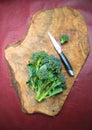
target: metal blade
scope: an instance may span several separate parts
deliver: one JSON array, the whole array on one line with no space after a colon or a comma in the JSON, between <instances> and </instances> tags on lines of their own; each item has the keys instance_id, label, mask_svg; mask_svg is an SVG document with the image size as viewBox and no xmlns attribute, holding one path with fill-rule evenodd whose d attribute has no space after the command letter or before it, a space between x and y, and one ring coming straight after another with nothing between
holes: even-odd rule
<instances>
[{"instance_id":1,"label":"metal blade","mask_svg":"<svg viewBox=\"0 0 92 130\"><path fill-rule=\"evenodd\" d=\"M62 52L62 48L61 47L55 39L51 34L49 31L48 34L50 38L50 39L54 46L56 50L59 54Z\"/></svg>"}]
</instances>

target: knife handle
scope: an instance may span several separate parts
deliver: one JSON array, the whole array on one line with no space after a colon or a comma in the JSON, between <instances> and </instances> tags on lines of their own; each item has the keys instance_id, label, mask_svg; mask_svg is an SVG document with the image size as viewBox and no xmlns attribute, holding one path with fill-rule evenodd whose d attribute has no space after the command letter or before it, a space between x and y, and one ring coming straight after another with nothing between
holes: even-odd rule
<instances>
[{"instance_id":1,"label":"knife handle","mask_svg":"<svg viewBox=\"0 0 92 130\"><path fill-rule=\"evenodd\" d=\"M71 65L67 58L62 51L60 54L59 54L64 65L70 76L74 76L74 73Z\"/></svg>"}]
</instances>

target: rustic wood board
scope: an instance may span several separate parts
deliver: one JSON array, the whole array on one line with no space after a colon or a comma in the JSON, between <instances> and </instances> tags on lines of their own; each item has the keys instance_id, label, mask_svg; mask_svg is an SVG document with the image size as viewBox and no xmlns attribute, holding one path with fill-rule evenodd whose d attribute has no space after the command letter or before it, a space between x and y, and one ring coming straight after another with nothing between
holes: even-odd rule
<instances>
[{"instance_id":1,"label":"rustic wood board","mask_svg":"<svg viewBox=\"0 0 92 130\"><path fill-rule=\"evenodd\" d=\"M11 75L11 79L13 84L17 89L17 90L20 100L23 112L31 114L37 112L43 113L52 116L57 115L60 111L68 95L73 84L83 65L89 53L89 48L88 35L87 28L84 17L77 11L74 9L67 7L63 7L61 8L56 8L47 10L43 10L38 12L32 17L30 25L27 33L24 39L21 40L21 41L14 44L9 45L5 50L5 57L8 62L9 68ZM40 103L36 102L34 96L35 96L34 92L31 91L26 84L26 80L27 81L29 76L27 66L26 66L29 60L29 57L35 52L43 50L47 52L48 54L52 54L59 58L57 53L54 48L47 34L48 31L52 33L55 37L58 40L61 34L68 34L70 39L69 43L63 45L63 51L68 58L73 67L75 75L74 77L70 77L67 73L64 67L62 69L62 73L66 76L67 82L66 80L67 88L62 94L60 94L52 98L50 98Z\"/></svg>"}]
</instances>

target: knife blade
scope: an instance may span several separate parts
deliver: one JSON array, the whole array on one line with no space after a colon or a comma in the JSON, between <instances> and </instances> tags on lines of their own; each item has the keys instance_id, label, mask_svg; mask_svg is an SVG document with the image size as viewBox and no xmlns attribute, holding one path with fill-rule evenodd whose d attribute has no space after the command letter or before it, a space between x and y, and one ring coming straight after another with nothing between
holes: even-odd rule
<instances>
[{"instance_id":1,"label":"knife blade","mask_svg":"<svg viewBox=\"0 0 92 130\"><path fill-rule=\"evenodd\" d=\"M56 50L60 56L63 63L67 71L70 76L74 76L74 73L71 65L69 61L65 55L62 50L62 46L60 45L59 44L51 34L49 31L48 34L50 38L50 39L54 46Z\"/></svg>"}]
</instances>

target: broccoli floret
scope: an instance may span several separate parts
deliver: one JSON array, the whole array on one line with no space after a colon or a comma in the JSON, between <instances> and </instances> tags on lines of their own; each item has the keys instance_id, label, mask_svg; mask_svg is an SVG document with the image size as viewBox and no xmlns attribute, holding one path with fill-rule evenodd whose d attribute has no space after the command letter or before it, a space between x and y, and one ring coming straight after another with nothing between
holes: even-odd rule
<instances>
[{"instance_id":1,"label":"broccoli floret","mask_svg":"<svg viewBox=\"0 0 92 130\"><path fill-rule=\"evenodd\" d=\"M35 99L39 102L40 102L45 99L53 96L62 92L63 92L63 91L66 87L65 83L66 81L65 76L61 74L61 66L62 68L61 61L59 59L52 55L48 55L46 52L42 51L34 53L30 59L29 64L27 65L29 72L29 78L27 82L26 82L31 89L36 93L36 95Z\"/></svg>"},{"instance_id":2,"label":"broccoli floret","mask_svg":"<svg viewBox=\"0 0 92 130\"><path fill-rule=\"evenodd\" d=\"M61 34L60 40L61 44L67 43L69 40L69 39L68 35L64 34L62 36Z\"/></svg>"}]
</instances>

